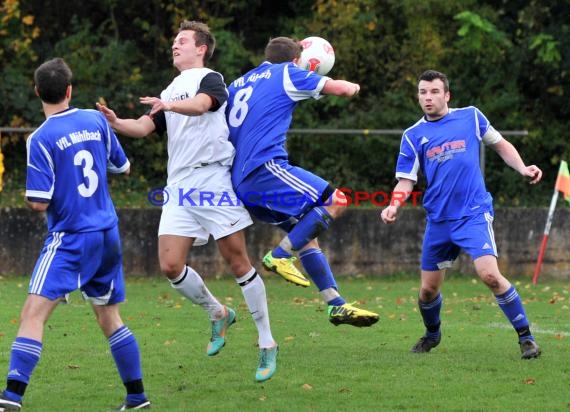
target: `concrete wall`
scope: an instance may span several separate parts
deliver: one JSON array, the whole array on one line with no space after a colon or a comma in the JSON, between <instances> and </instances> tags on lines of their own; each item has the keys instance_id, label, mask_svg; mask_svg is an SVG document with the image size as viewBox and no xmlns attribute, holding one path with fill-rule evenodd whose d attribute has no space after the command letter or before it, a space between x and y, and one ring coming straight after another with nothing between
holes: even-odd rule
<instances>
[{"instance_id":1,"label":"concrete wall","mask_svg":"<svg viewBox=\"0 0 570 412\"><path fill-rule=\"evenodd\" d=\"M378 210L351 209L320 238L321 247L328 254L333 268L338 275L353 275L362 274L379 276L401 272L418 272L425 216L422 210L409 208L404 211L395 225L387 226L378 221ZM500 255L499 264L502 271L509 278L531 277L534 271L547 214L547 208L524 209L497 209L494 224L496 240ZM0 209L0 272L27 275L31 272L43 244L46 229L44 216L25 209ZM157 257L157 229L160 216L160 209L119 210L121 231L123 242L125 271L126 275L149 276L160 275ZM560 206L555 213L542 269L541 279L553 278L560 279L570 278L570 210ZM282 237L281 231L262 223L258 223L247 230L248 249L255 266L261 270L260 258ZM206 277L228 274L228 267L221 258L214 243L211 239L208 245L193 249L189 258L190 264ZM474 273L469 257L462 254L452 270L467 274Z\"/></svg>"}]
</instances>

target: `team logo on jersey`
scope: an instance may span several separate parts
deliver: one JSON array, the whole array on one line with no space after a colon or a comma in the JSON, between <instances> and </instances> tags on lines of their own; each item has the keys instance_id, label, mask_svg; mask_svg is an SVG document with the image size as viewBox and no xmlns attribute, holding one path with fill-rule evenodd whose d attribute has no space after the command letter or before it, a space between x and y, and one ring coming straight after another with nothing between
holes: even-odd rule
<instances>
[{"instance_id":1,"label":"team logo on jersey","mask_svg":"<svg viewBox=\"0 0 570 412\"><path fill-rule=\"evenodd\" d=\"M453 158L456 153L465 152L466 150L466 140L456 140L454 141L450 141L438 146L433 147L428 150L426 154L428 160L442 162Z\"/></svg>"}]
</instances>

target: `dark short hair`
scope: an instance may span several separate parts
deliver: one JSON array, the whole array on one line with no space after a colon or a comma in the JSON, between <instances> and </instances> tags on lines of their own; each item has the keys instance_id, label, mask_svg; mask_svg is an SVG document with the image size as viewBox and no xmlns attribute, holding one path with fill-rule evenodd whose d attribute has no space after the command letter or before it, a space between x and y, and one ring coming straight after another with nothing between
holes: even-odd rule
<instances>
[{"instance_id":1,"label":"dark short hair","mask_svg":"<svg viewBox=\"0 0 570 412\"><path fill-rule=\"evenodd\" d=\"M186 30L194 31L194 35L195 45L198 46L207 45L207 51L204 56L204 65L212 58L215 48L216 44L215 38L207 24L201 22L184 20L180 24L179 29L179 33Z\"/></svg>"},{"instance_id":2,"label":"dark short hair","mask_svg":"<svg viewBox=\"0 0 570 412\"><path fill-rule=\"evenodd\" d=\"M65 99L67 87L71 85L72 75L72 71L62 58L53 58L40 65L34 72L34 82L39 96L43 102L50 104L56 104L61 102Z\"/></svg>"},{"instance_id":3,"label":"dark short hair","mask_svg":"<svg viewBox=\"0 0 570 412\"><path fill-rule=\"evenodd\" d=\"M447 77L444 73L434 70L425 70L419 77L418 81L430 81L430 82L434 80L439 79L443 82L444 86L444 91L447 92L449 91L449 81Z\"/></svg>"},{"instance_id":4,"label":"dark short hair","mask_svg":"<svg viewBox=\"0 0 570 412\"><path fill-rule=\"evenodd\" d=\"M301 44L297 41L287 37L275 37L277 38L270 39L265 49L265 59L270 62L275 64L294 61L292 60L296 58L299 58L303 49Z\"/></svg>"}]
</instances>

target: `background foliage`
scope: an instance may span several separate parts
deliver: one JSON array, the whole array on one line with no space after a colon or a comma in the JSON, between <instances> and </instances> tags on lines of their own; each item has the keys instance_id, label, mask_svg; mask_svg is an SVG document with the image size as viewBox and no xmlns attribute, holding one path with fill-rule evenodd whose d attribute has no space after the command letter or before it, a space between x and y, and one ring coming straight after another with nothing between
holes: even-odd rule
<instances>
[{"instance_id":1,"label":"background foliage","mask_svg":"<svg viewBox=\"0 0 570 412\"><path fill-rule=\"evenodd\" d=\"M0 126L35 127L43 121L40 104L33 93L32 72L45 59L62 55L74 69L74 106L91 107L101 97L123 117L137 117L145 111L137 102L140 95L158 95L177 73L171 64L170 45L181 19L204 20L213 30L219 43L211 66L222 73L229 82L261 61L268 38L283 35L300 38L316 34L328 39L336 47L337 61L331 76L361 83L361 95L351 100L330 97L301 104L294 117L293 128L360 129L403 129L422 116L415 98L418 74L430 67L446 72L451 79L452 106L478 105L498 130L528 130L528 136L511 138L527 162L539 164L545 171L545 183L529 191L525 182L489 150L486 167L488 185L499 205L546 204L554 183L560 159L568 159L567 130L570 108L568 104L570 56L570 3L541 0L448 0L444 8L438 0L238 0L230 2L207 0L105 0L81 3L81 7L71 7L68 0L3 0L0 12ZM291 160L324 176L336 185L361 190L389 190L393 183L393 170L400 136L290 135ZM113 182L128 191L141 191L164 184L166 152L164 139L154 135L147 139L121 139L134 165L132 179ZM2 134L2 145L7 171L5 178L7 188L22 186L25 169L25 136L21 134Z\"/></svg>"}]
</instances>

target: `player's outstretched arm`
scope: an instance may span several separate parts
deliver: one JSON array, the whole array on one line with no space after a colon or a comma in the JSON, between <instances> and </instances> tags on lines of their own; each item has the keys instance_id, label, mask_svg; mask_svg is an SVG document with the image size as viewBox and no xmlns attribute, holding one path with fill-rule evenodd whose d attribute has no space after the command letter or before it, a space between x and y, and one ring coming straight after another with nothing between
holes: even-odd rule
<instances>
[{"instance_id":1,"label":"player's outstretched arm","mask_svg":"<svg viewBox=\"0 0 570 412\"><path fill-rule=\"evenodd\" d=\"M199 93L192 98L178 101L166 102L156 97L142 97L138 100L143 104L151 106L151 109L149 115L152 116L160 111L169 111L189 116L199 116L209 111L213 105L213 98L204 93Z\"/></svg>"},{"instance_id":2,"label":"player's outstretched arm","mask_svg":"<svg viewBox=\"0 0 570 412\"><path fill-rule=\"evenodd\" d=\"M96 103L97 108L105 117L113 129L119 134L131 137L140 138L147 136L155 130L155 126L152 118L147 115L143 115L137 119L124 119L118 118L114 111L106 106Z\"/></svg>"},{"instance_id":3,"label":"player's outstretched arm","mask_svg":"<svg viewBox=\"0 0 570 412\"><path fill-rule=\"evenodd\" d=\"M352 97L357 95L360 91L360 87L357 83L353 83L345 80L336 80L330 79L326 81L326 82L320 94L327 95L333 95L347 97Z\"/></svg>"},{"instance_id":4,"label":"player's outstretched arm","mask_svg":"<svg viewBox=\"0 0 570 412\"><path fill-rule=\"evenodd\" d=\"M519 153L515 147L504 138L496 143L488 146L494 150L503 160L506 164L518 172L523 176L529 179L529 184L536 184L542 179L542 172L540 168L535 165L526 166Z\"/></svg>"}]
</instances>

